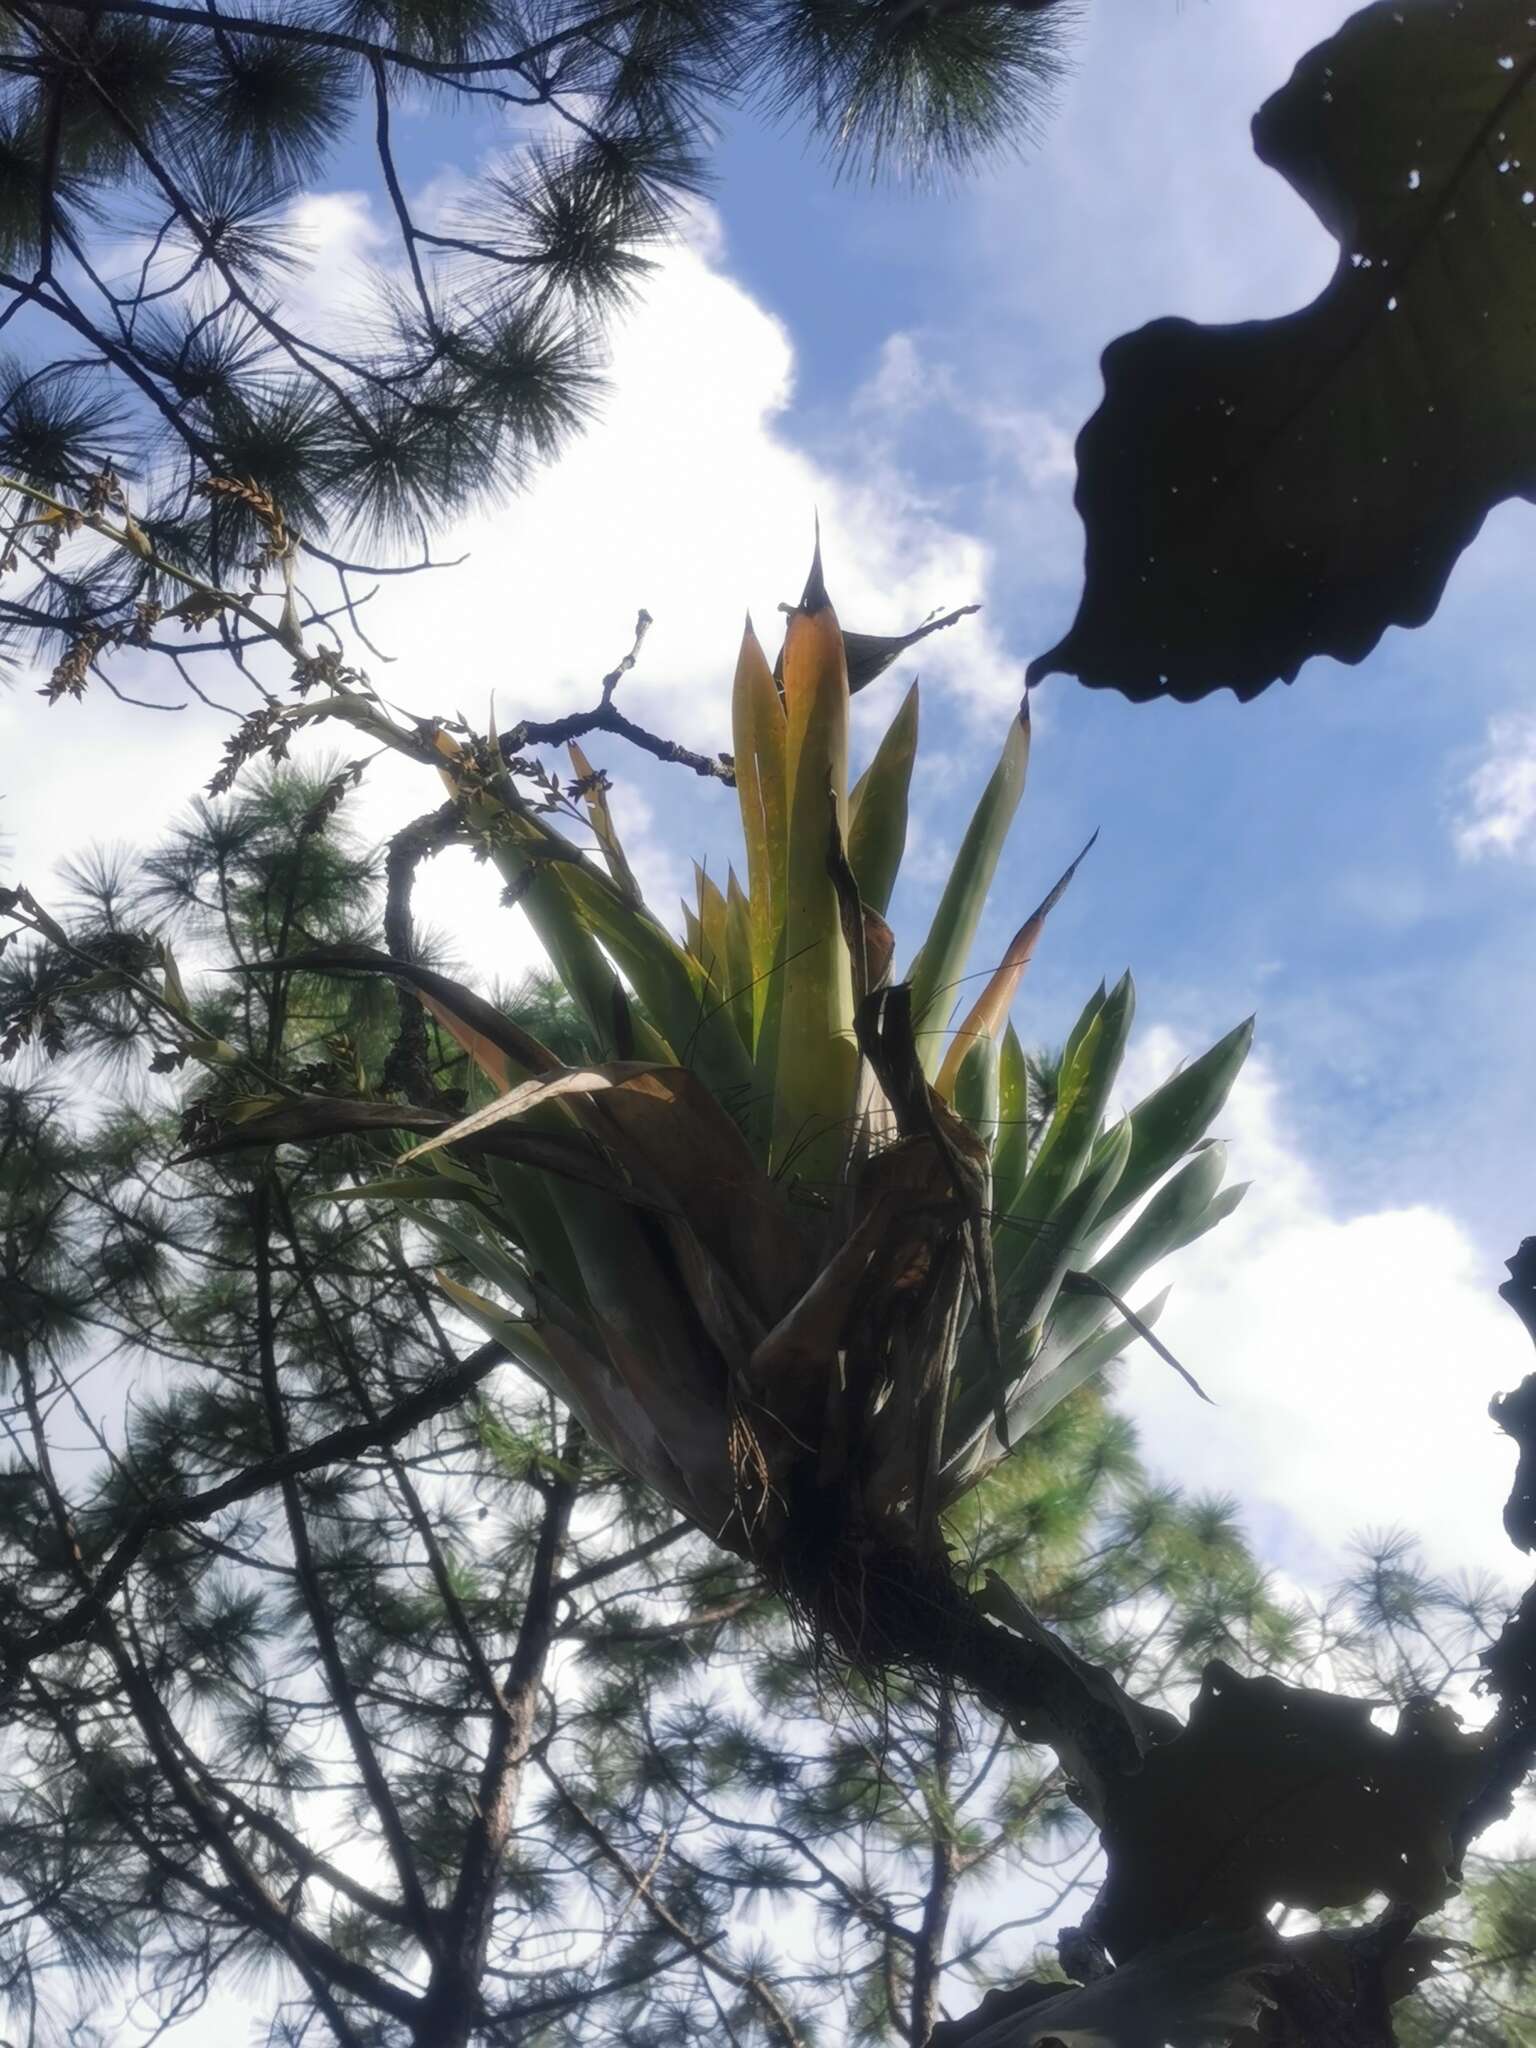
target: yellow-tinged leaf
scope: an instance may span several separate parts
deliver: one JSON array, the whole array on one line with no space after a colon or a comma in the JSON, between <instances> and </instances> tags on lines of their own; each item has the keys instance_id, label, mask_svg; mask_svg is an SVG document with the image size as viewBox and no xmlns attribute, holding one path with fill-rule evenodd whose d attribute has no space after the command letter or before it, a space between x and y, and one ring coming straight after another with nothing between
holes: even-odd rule
<instances>
[{"instance_id":1,"label":"yellow-tinged leaf","mask_svg":"<svg viewBox=\"0 0 1536 2048\"><path fill-rule=\"evenodd\" d=\"M614 826L606 792L601 783L593 779L595 772L579 743L570 741L569 754L574 775L579 782L592 785L585 790L583 799L594 834L601 848L609 871L617 887L637 902L641 900L641 890L626 857Z\"/></svg>"},{"instance_id":2,"label":"yellow-tinged leaf","mask_svg":"<svg viewBox=\"0 0 1536 2048\"><path fill-rule=\"evenodd\" d=\"M467 1055L478 1069L501 1094L512 1088L518 1076L513 1064L506 1053L433 996L422 992L418 998L434 1018Z\"/></svg>"},{"instance_id":3,"label":"yellow-tinged leaf","mask_svg":"<svg viewBox=\"0 0 1536 2048\"><path fill-rule=\"evenodd\" d=\"M789 799L781 1010L777 1037L772 1156L776 1171L788 1164L809 1180L833 1179L840 1168L854 1106L858 1060L853 1034L853 992L850 960L842 929L837 891L829 867L833 820L846 838L849 693L841 632L822 580L819 550L800 606L789 615L783 659Z\"/></svg>"},{"instance_id":4,"label":"yellow-tinged leaf","mask_svg":"<svg viewBox=\"0 0 1536 2048\"><path fill-rule=\"evenodd\" d=\"M754 977L750 903L733 869L728 873L726 936L726 983L731 1011L747 1052L752 1054L756 1041Z\"/></svg>"},{"instance_id":5,"label":"yellow-tinged leaf","mask_svg":"<svg viewBox=\"0 0 1536 2048\"><path fill-rule=\"evenodd\" d=\"M735 773L747 860L748 889L752 910L754 974L759 978L754 1013L760 1025L783 918L784 863L787 840L786 729L784 706L764 652L747 618L733 685L732 716Z\"/></svg>"},{"instance_id":6,"label":"yellow-tinged leaf","mask_svg":"<svg viewBox=\"0 0 1536 2048\"><path fill-rule=\"evenodd\" d=\"M554 1072L527 1080L502 1095L497 1101L478 1110L401 1155L402 1164L431 1153L445 1145L458 1144L499 1123L525 1115L534 1108L569 1095L589 1095L645 1078L654 1072L668 1072L642 1064L614 1062L600 1068L557 1068Z\"/></svg>"},{"instance_id":7,"label":"yellow-tinged leaf","mask_svg":"<svg viewBox=\"0 0 1536 2048\"><path fill-rule=\"evenodd\" d=\"M279 1095L263 1094L235 1099L222 1106L219 1113L223 1122L236 1125L243 1124L257 1117L265 1115L283 1106L288 1098Z\"/></svg>"},{"instance_id":8,"label":"yellow-tinged leaf","mask_svg":"<svg viewBox=\"0 0 1536 2048\"><path fill-rule=\"evenodd\" d=\"M190 1008L174 953L168 942L162 940L157 942L157 949L162 975L164 1000L184 1019L190 1019Z\"/></svg>"},{"instance_id":9,"label":"yellow-tinged leaf","mask_svg":"<svg viewBox=\"0 0 1536 2048\"><path fill-rule=\"evenodd\" d=\"M709 977L724 996L729 986L726 966L727 954L727 905L723 893L702 867L695 863L695 875L698 909L697 913L702 950L698 956Z\"/></svg>"},{"instance_id":10,"label":"yellow-tinged leaf","mask_svg":"<svg viewBox=\"0 0 1536 2048\"><path fill-rule=\"evenodd\" d=\"M198 1036L187 1041L185 1048L188 1056L204 1064L218 1066L236 1065L240 1063L242 1054L226 1040Z\"/></svg>"},{"instance_id":11,"label":"yellow-tinged leaf","mask_svg":"<svg viewBox=\"0 0 1536 2048\"><path fill-rule=\"evenodd\" d=\"M848 857L864 901L882 916L887 911L904 850L908 819L908 798L918 739L919 693L915 680L849 799Z\"/></svg>"},{"instance_id":12,"label":"yellow-tinged leaf","mask_svg":"<svg viewBox=\"0 0 1536 2048\"><path fill-rule=\"evenodd\" d=\"M1004 958L956 1032L943 1061L936 1084L939 1092L952 1099L961 1065L977 1039L997 1040L1025 971L1033 955L1049 915L1069 885L1079 865L1097 839L1096 831L1010 942Z\"/></svg>"}]
</instances>

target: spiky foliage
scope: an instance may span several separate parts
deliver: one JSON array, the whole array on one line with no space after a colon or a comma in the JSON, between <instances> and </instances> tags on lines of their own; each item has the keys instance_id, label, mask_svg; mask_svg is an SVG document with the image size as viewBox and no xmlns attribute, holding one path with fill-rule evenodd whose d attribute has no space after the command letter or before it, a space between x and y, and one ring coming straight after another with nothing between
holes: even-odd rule
<instances>
[{"instance_id":1,"label":"spiky foliage","mask_svg":"<svg viewBox=\"0 0 1536 2048\"><path fill-rule=\"evenodd\" d=\"M504 1297L500 1303L444 1267L440 1285L617 1464L788 1601L818 1658L834 1651L848 1680L972 1696L1057 1752L1077 1803L1102 1826L1109 1860L1076 1990L1018 1986L1041 2010L1026 2045L1093 2028L1113 2041L1203 2037L1257 2024L1269 1984L1284 2039L1372 2024L1441 1950L1413 1927L1453 1896L1465 1847L1503 1810L1530 1763L1528 1613L1513 1616L1481 1660L1497 1713L1474 1735L1448 1709L1405 1695L1390 1734L1360 1698L1254 1679L1213 1655L1183 1724L1148 1697L1145 1671L1133 1692L1070 1646L994 1571L977 1587L952 1548L965 1497L1065 1393L1136 1335L1185 1373L1113 1283L1224 1214L1220 1152L1195 1139L1247 1048L1243 1025L1113 1128L1101 1122L1131 1015L1130 979L1093 996L1060 1053L1049 1120L1005 1020L1020 979L1081 854L1025 921L954 1032L943 1023L1028 762L1022 716L979 803L928 938L900 983L883 905L901 855L917 704L910 698L859 783L847 789L848 697L954 613L894 639L841 633L816 563L773 672L748 628L737 679L738 752L711 759L635 726L612 701L649 621L589 712L478 738L459 720L403 723L338 649L310 652L295 620L274 627L230 592L207 592L295 654L294 698L269 700L227 743L220 791L258 754L280 759L307 724L336 721L438 772L452 796L391 842L385 932L390 950L320 943L260 969L278 978L389 974L401 988L401 1029L383 1067L317 1088L286 1081L201 1025L169 960L113 964L109 979L218 1082L188 1134L200 1158L401 1131L423 1140L356 1195L397 1209ZM740 792L748 880L724 895L701 880L680 941L645 906L615 833L605 779L573 743L569 784L523 750L607 731ZM585 1033L585 1057L564 1059L503 1008L421 963L408 907L415 864L458 840L501 867ZM1354 1906L1386 1895L1393 1943L1365 1925L1275 1943L1270 1909ZM422 1011L449 1032L495 1097L471 1112L432 1075ZM60 989L22 1005L7 1042L58 1045ZM0 899L14 924L70 955L68 934L21 888ZM302 829L320 829L362 770L334 776ZM478 1951L460 1947L447 1998L462 2015ZM1226 1643L1219 1607L1188 1629L1185 1648ZM1121 1232L1088 1270L1075 1263L1117 1219ZM1003 1219L1024 1231L1022 1250L997 1245L999 1187ZM1529 1428L1517 1397L1497 1410L1512 1435ZM133 533L98 517L95 530L134 553ZM1507 1291L1525 1314L1522 1250ZM568 836L571 819L591 828L593 854ZM1207 1923L1219 1866L1223 1925ZM1203 1515L1219 1541L1229 1510Z\"/></svg>"},{"instance_id":2,"label":"spiky foliage","mask_svg":"<svg viewBox=\"0 0 1536 2048\"><path fill-rule=\"evenodd\" d=\"M705 180L715 113L726 104L763 103L820 137L838 163L913 169L964 163L1029 136L1057 64L1064 0L1031 7L873 3L787 7L781 0L644 0L609 8L574 0L253 4L231 21L196 5L30 3L0 10L0 313L20 351L0 368L0 475L54 496L56 512L128 510L143 546L110 577L65 576L42 501L10 501L0 551L11 574L0 629L55 652L82 647L84 673L124 640L178 652L217 620L226 643L247 638L236 618L185 606L175 569L218 583L268 580L300 610L351 602L333 572L387 549L392 562L428 558L427 534L480 497L516 489L588 419L599 386L603 321L629 299ZM368 181L374 273L327 277L324 321L299 287L318 254L307 194ZM488 111L527 120L443 202L417 190L438 167L411 161L411 122L422 112L479 120ZM288 520L279 534L264 513L275 502ZM200 493L209 476L242 488Z\"/></svg>"},{"instance_id":3,"label":"spiky foliage","mask_svg":"<svg viewBox=\"0 0 1536 2048\"><path fill-rule=\"evenodd\" d=\"M874 170L913 159L925 171L962 168L980 147L1004 147L1016 136L1033 132L1061 72L1060 9L1043 0L869 0L782 0L768 34L785 39L785 53L774 99L791 116L807 103L816 109L816 123L849 163L865 162Z\"/></svg>"},{"instance_id":4,"label":"spiky foliage","mask_svg":"<svg viewBox=\"0 0 1536 2048\"><path fill-rule=\"evenodd\" d=\"M1018 1969L1035 1937L1016 1912L1070 1913L1093 1882L1093 1836L1053 1761L954 1690L831 1673L749 1572L678 1522L549 1404L434 1307L430 1246L326 1195L370 1173L366 1136L265 1160L171 1163L238 1075L347 1103L399 1027L374 980L230 974L239 962L380 937L380 866L348 836L335 776L286 772L196 812L150 855L81 862L62 923L0 960L0 1013L8 1023L50 1011L64 1051L0 1099L0 1241L10 1448L0 1479L8 1745L0 1749L0 1870L16 1912L1 1931L12 2037L45 2044L79 2009L122 2042L181 2012L192 2040L206 1989L240 1986L271 2036L446 2048L455 2041L686 2042L728 2021L742 2042L921 2040L941 2012ZM977 1567L1006 1567L1046 1617L1122 1674L1153 1656L1176 1688L1213 1644L1234 1660L1294 1669L1375 1631L1352 1593L1331 1616L1277 1602L1221 1505L1149 1490L1127 1430L1087 1387L1053 1408L1014 1458L966 1495L952 1537ZM580 1011L547 979L510 994L504 1012L577 1063L597 1049ZM426 1076L447 1100L472 1078L452 1038L431 1029ZM85 1083L106 1073L121 1106L99 1121ZM204 1059L172 1064L193 1014ZM320 1446L284 1484L284 1447ZM801 1902L752 1931L753 1908Z\"/></svg>"},{"instance_id":5,"label":"spiky foliage","mask_svg":"<svg viewBox=\"0 0 1536 2048\"><path fill-rule=\"evenodd\" d=\"M374 1195L399 1204L476 1269L478 1293L449 1281L453 1300L528 1367L620 1461L718 1542L761 1565L849 1655L882 1659L884 1623L869 1605L868 1554L933 1565L947 1515L1052 1409L1155 1321L1162 1302L1120 1305L1143 1271L1221 1220L1242 1192L1222 1189L1224 1150L1201 1142L1246 1055L1251 1027L1241 1025L1125 1117L1114 1115L1114 1087L1135 1004L1129 977L1090 1000L1066 1044L1046 1119L1007 1011L1070 869L1025 921L954 1031L949 1024L995 868L1024 787L1030 740L1027 713L1013 722L909 976L895 980L895 939L883 919L901 857L918 717L915 691L850 789L846 647L816 568L774 673L749 627L735 676L735 765L746 878L699 876L680 942L639 898L601 784L578 752L569 809L589 823L603 866L584 856L498 759L442 736L438 756L459 800L461 823L505 876L591 1035L597 1057L578 1069L447 981L377 955L372 962L416 989L471 1055L496 1099L429 1135ZM304 1105L234 1104L238 1144L302 1132ZM314 971L347 970L347 957L323 948L307 956Z\"/></svg>"},{"instance_id":6,"label":"spiky foliage","mask_svg":"<svg viewBox=\"0 0 1536 2048\"><path fill-rule=\"evenodd\" d=\"M1466 2048L1529 2048L1536 2039L1536 1858L1515 1857L1502 1864L1474 1864L1466 1914L1446 1928L1447 1952L1440 1977L1404 2007L1399 2027L1400 2048L1433 2048L1440 2042L1466 2043Z\"/></svg>"}]
</instances>

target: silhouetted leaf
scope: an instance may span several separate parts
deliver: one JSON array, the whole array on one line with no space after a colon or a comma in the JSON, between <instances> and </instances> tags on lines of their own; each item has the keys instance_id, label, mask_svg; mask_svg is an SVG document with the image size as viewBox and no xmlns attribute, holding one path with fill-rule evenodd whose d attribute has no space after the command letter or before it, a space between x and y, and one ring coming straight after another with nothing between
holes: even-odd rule
<instances>
[{"instance_id":1,"label":"silhouetted leaf","mask_svg":"<svg viewBox=\"0 0 1536 2048\"><path fill-rule=\"evenodd\" d=\"M1087 529L1086 585L1074 627L1030 672L1065 672L1143 701L1165 694L1192 701L1222 686L1247 699L1319 654L1358 663L1391 625L1419 626L1433 614L1453 565L1495 504L1536 494L1531 338L1536 310L1536 18L1524 0L1381 0L1307 55L1253 123L1256 153L1286 178L1340 242L1339 269L1313 305L1278 319L1213 328L1165 318L1113 343L1104 357L1105 400L1080 437L1077 501Z\"/></svg>"},{"instance_id":2,"label":"silhouetted leaf","mask_svg":"<svg viewBox=\"0 0 1536 2048\"><path fill-rule=\"evenodd\" d=\"M1099 1929L1112 1954L1125 1958L1189 1925L1211 1919L1241 1927L1280 1903L1311 1911L1353 1905L1378 1892L1422 1915L1442 1905L1455 1888L1453 1828L1489 1768L1480 1737L1464 1732L1448 1708L1424 1700L1404 1709L1391 1735L1373 1725L1371 1703L1240 1674L1216 1660L1210 1666L1183 1733L1148 1752L1141 1771L1112 1785L1103 1832L1110 1868L1097 1910Z\"/></svg>"},{"instance_id":3,"label":"silhouetted leaf","mask_svg":"<svg viewBox=\"0 0 1536 2048\"><path fill-rule=\"evenodd\" d=\"M939 2028L932 2037L939 2048L1019 2048L1183 2048L1224 2048L1235 2028L1251 2026L1267 2001L1258 1983L1264 1973L1278 1968L1274 1943L1261 1933L1200 1929L1146 1950L1132 1963L1086 1986L1064 1986L1053 1996L1025 1999L1024 1994L1046 1988L1028 1985L998 1995L1003 2015L973 2031Z\"/></svg>"}]
</instances>

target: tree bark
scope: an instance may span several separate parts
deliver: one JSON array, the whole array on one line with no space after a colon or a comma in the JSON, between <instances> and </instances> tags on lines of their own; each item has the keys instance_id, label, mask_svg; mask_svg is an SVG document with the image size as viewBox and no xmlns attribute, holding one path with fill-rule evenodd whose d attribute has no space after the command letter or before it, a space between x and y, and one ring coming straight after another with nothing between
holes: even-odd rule
<instances>
[{"instance_id":1,"label":"tree bark","mask_svg":"<svg viewBox=\"0 0 1536 2048\"><path fill-rule=\"evenodd\" d=\"M578 1488L583 1437L579 1424L569 1422L562 1446L560 1472L543 1482L544 1507L521 1626L492 1723L473 1814L451 1903L441 1921L440 1947L412 2033L418 2048L467 2048L481 2013L481 1982L493 1925L501 1869L511 1832L522 1772L537 1730L539 1696L555 1631L558 1569Z\"/></svg>"}]
</instances>

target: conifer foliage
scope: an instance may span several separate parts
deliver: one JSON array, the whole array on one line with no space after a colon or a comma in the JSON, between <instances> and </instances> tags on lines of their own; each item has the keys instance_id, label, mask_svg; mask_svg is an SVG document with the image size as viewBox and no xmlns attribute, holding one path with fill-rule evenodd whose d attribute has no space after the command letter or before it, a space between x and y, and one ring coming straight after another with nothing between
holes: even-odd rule
<instances>
[{"instance_id":1,"label":"conifer foliage","mask_svg":"<svg viewBox=\"0 0 1536 2048\"><path fill-rule=\"evenodd\" d=\"M907 0L311 0L230 8L133 0L20 0L0 8L0 314L11 352L0 363L0 471L60 500L51 525L32 502L7 508L0 627L79 651L80 676L108 643L184 645L206 618L163 573L167 563L222 585L253 562L303 606L305 581L381 552L389 565L428 557L430 531L480 495L516 488L588 418L599 388L602 328L706 179L714 119L728 105L754 102L814 135L840 169L940 171L1030 135L1060 61L1059 5L915 4ZM356 305L328 296L323 318L293 311L290 288L305 252L302 196L362 182L380 232L376 282ZM452 199L422 198L399 158L402 125L423 111L464 125L466 175ZM129 553L60 562L59 539L91 494L128 517L137 543ZM208 478L236 479L243 489L207 492ZM264 511L277 504L287 525L275 535Z\"/></svg>"},{"instance_id":2,"label":"conifer foliage","mask_svg":"<svg viewBox=\"0 0 1536 2048\"><path fill-rule=\"evenodd\" d=\"M86 861L51 936L0 957L0 1026L51 1014L65 1054L11 1063L0 1105L0 1348L6 1441L0 1472L6 1734L0 1740L3 2033L20 2045L206 2039L208 1997L236 2000L262 2040L410 2048L518 2042L548 2048L733 2040L753 2048L946 2042L985 1990L1014 1983L1053 1921L1082 1919L1099 1877L1094 1834L1057 1762L960 1689L830 1669L753 1575L687 1527L445 1309L429 1271L444 1251L334 1195L377 1170L367 1137L263 1160L185 1157L221 1088L218 1064L174 1066L149 986L177 990L230 1052L283 1085L346 1096L396 1037L396 1005L373 980L230 974L236 963L380 937L382 866L352 838L330 774L281 771L194 815L139 863ZM979 1568L1005 1569L1043 1619L1120 1677L1177 1696L1209 1656L1301 1677L1324 1665L1355 1692L1398 1700L1459 1684L1499 1612L1495 1592L1429 1580L1404 1544L1381 1549L1320 1613L1278 1596L1245 1547L1232 1503L1151 1486L1126 1425L1084 1386L956 1511L950 1539ZM1491 1961L1433 1986L1432 2040L1481 2048L1530 1967L1518 1945L1529 1875L1517 1864L1491 1871L1478 1895ZM505 1011L575 1061L592 1056L588 1028L556 984L502 991ZM426 1072L448 1099L471 1080L459 1048L428 1027ZM82 1111L86 1083L110 1070L117 1107L98 1121Z\"/></svg>"}]
</instances>

